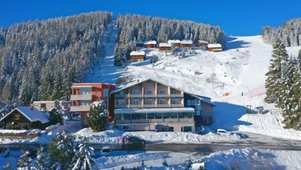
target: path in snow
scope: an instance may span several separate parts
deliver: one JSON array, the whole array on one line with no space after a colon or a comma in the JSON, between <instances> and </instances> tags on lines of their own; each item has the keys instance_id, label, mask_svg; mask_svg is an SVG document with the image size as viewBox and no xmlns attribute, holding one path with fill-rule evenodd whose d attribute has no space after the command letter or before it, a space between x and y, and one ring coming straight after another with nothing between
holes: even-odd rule
<instances>
[{"instance_id":1,"label":"path in snow","mask_svg":"<svg viewBox=\"0 0 301 170\"><path fill-rule=\"evenodd\" d=\"M118 67L114 66L114 50L117 37L117 33L116 18L113 18L112 22L108 25L108 28L103 39L103 48L102 48L104 51L105 57L100 57L98 61L95 64L90 72L86 78L85 82L91 83L104 83L115 84L116 80L120 75L122 71L121 67Z\"/></svg>"}]
</instances>

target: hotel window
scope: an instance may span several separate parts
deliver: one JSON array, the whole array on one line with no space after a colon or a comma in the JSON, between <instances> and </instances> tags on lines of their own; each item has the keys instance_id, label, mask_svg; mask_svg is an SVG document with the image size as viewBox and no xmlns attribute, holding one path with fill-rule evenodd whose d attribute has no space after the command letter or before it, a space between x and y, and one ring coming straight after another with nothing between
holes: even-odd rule
<instances>
[{"instance_id":1,"label":"hotel window","mask_svg":"<svg viewBox=\"0 0 301 170\"><path fill-rule=\"evenodd\" d=\"M131 94L140 94L139 89L132 89L131 92Z\"/></svg>"},{"instance_id":2,"label":"hotel window","mask_svg":"<svg viewBox=\"0 0 301 170\"><path fill-rule=\"evenodd\" d=\"M167 104L165 102L167 101L164 99L159 99L159 104Z\"/></svg>"},{"instance_id":3,"label":"hotel window","mask_svg":"<svg viewBox=\"0 0 301 170\"><path fill-rule=\"evenodd\" d=\"M179 91L174 89L171 89L171 94L179 94Z\"/></svg>"},{"instance_id":4,"label":"hotel window","mask_svg":"<svg viewBox=\"0 0 301 170\"><path fill-rule=\"evenodd\" d=\"M144 104L149 105L153 104L152 101L152 99L144 99Z\"/></svg>"},{"instance_id":5,"label":"hotel window","mask_svg":"<svg viewBox=\"0 0 301 170\"><path fill-rule=\"evenodd\" d=\"M179 101L179 99L172 99L172 104L180 104Z\"/></svg>"},{"instance_id":6,"label":"hotel window","mask_svg":"<svg viewBox=\"0 0 301 170\"><path fill-rule=\"evenodd\" d=\"M132 105L139 105L140 103L139 99L132 99L131 102Z\"/></svg>"},{"instance_id":7,"label":"hotel window","mask_svg":"<svg viewBox=\"0 0 301 170\"><path fill-rule=\"evenodd\" d=\"M103 97L107 98L109 93L108 89L103 89Z\"/></svg>"},{"instance_id":8,"label":"hotel window","mask_svg":"<svg viewBox=\"0 0 301 170\"><path fill-rule=\"evenodd\" d=\"M190 106L191 104L191 100L187 100L187 105Z\"/></svg>"},{"instance_id":9,"label":"hotel window","mask_svg":"<svg viewBox=\"0 0 301 170\"><path fill-rule=\"evenodd\" d=\"M166 94L166 90L164 89L159 89L159 94Z\"/></svg>"},{"instance_id":10,"label":"hotel window","mask_svg":"<svg viewBox=\"0 0 301 170\"><path fill-rule=\"evenodd\" d=\"M152 89L146 89L145 92L145 94L152 94Z\"/></svg>"}]
</instances>

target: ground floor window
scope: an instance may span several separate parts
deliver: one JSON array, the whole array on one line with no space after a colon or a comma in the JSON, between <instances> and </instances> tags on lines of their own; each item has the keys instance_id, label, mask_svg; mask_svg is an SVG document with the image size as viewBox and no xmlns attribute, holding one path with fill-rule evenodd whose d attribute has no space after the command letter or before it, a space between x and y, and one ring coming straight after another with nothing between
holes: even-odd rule
<instances>
[{"instance_id":1,"label":"ground floor window","mask_svg":"<svg viewBox=\"0 0 301 170\"><path fill-rule=\"evenodd\" d=\"M181 127L181 131L184 132L192 132L192 127L190 126L183 126L185 127Z\"/></svg>"}]
</instances>

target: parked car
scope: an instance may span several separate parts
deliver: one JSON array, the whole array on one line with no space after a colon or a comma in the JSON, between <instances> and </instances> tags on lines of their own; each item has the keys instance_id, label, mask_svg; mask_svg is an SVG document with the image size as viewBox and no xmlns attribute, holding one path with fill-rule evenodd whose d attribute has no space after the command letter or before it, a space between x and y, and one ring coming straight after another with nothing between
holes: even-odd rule
<instances>
[{"instance_id":1,"label":"parked car","mask_svg":"<svg viewBox=\"0 0 301 170\"><path fill-rule=\"evenodd\" d=\"M100 155L103 156L107 156L111 155L111 151L112 153L110 146L105 146L101 148Z\"/></svg>"},{"instance_id":2,"label":"parked car","mask_svg":"<svg viewBox=\"0 0 301 170\"><path fill-rule=\"evenodd\" d=\"M217 129L217 134L220 135L231 134L229 132L224 129Z\"/></svg>"},{"instance_id":3,"label":"parked car","mask_svg":"<svg viewBox=\"0 0 301 170\"><path fill-rule=\"evenodd\" d=\"M132 136L123 136L122 139L122 143L125 144L129 144L142 145L146 144L146 141L142 139L138 138L140 137Z\"/></svg>"}]
</instances>

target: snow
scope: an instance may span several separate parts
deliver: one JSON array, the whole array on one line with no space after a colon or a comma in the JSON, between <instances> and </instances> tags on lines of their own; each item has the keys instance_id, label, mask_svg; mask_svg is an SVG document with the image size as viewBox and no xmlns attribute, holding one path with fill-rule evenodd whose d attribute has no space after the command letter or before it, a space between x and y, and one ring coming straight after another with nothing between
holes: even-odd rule
<instances>
[{"instance_id":1,"label":"snow","mask_svg":"<svg viewBox=\"0 0 301 170\"><path fill-rule=\"evenodd\" d=\"M143 44L150 45L148 44L155 45L158 43L156 41L148 41Z\"/></svg>"},{"instance_id":2,"label":"snow","mask_svg":"<svg viewBox=\"0 0 301 170\"><path fill-rule=\"evenodd\" d=\"M219 44L208 44L207 47L210 48L222 48L222 45L218 43Z\"/></svg>"},{"instance_id":3,"label":"snow","mask_svg":"<svg viewBox=\"0 0 301 170\"><path fill-rule=\"evenodd\" d=\"M159 47L171 47L172 45L168 43L161 43L160 42Z\"/></svg>"},{"instance_id":4,"label":"snow","mask_svg":"<svg viewBox=\"0 0 301 170\"><path fill-rule=\"evenodd\" d=\"M278 151L264 150L253 148L245 148L243 149L234 149L227 151L213 153L200 159L199 162L204 162L207 169L238 169L242 170L249 169L292 169L296 170L301 168L301 152L297 151Z\"/></svg>"},{"instance_id":5,"label":"snow","mask_svg":"<svg viewBox=\"0 0 301 170\"><path fill-rule=\"evenodd\" d=\"M143 51L133 51L129 54L132 56L133 55L145 55L145 52Z\"/></svg>"},{"instance_id":6,"label":"snow","mask_svg":"<svg viewBox=\"0 0 301 170\"><path fill-rule=\"evenodd\" d=\"M9 113L5 115L5 116L0 119L0 121L1 121L16 110L17 110L29 120L32 122L39 121L42 123L48 123L49 121L49 116L48 112L40 111L32 107L18 106L20 107L18 107L14 109Z\"/></svg>"},{"instance_id":7,"label":"snow","mask_svg":"<svg viewBox=\"0 0 301 170\"><path fill-rule=\"evenodd\" d=\"M182 39L181 44L193 44L193 41L191 40L183 40Z\"/></svg>"},{"instance_id":8,"label":"snow","mask_svg":"<svg viewBox=\"0 0 301 170\"><path fill-rule=\"evenodd\" d=\"M102 157L97 159L98 167L100 169L121 169L122 167L127 168L134 168L140 166L143 160L145 166L148 168L152 167L152 169L164 169L163 164L162 166L163 161L167 161L166 162L170 168L179 169L186 169L190 157L194 157L196 156L191 153L185 153L165 152L153 152L147 151L149 152L137 152L118 155L114 156L106 157Z\"/></svg>"},{"instance_id":9,"label":"snow","mask_svg":"<svg viewBox=\"0 0 301 170\"><path fill-rule=\"evenodd\" d=\"M121 137L125 135L136 136L147 141L151 143L174 143L181 144L185 143L196 144L200 144L216 142L227 142L231 141L236 142L243 140L239 136L235 134L219 135L210 132L205 135L201 135L193 133L187 132L159 132L147 131L127 132L115 129L103 131L104 132L94 132L89 128L85 128L73 134L79 138L82 137L87 137L91 143L112 144L121 144Z\"/></svg>"},{"instance_id":10,"label":"snow","mask_svg":"<svg viewBox=\"0 0 301 170\"><path fill-rule=\"evenodd\" d=\"M181 43L181 41L179 40L168 40L168 44L170 44Z\"/></svg>"}]
</instances>

